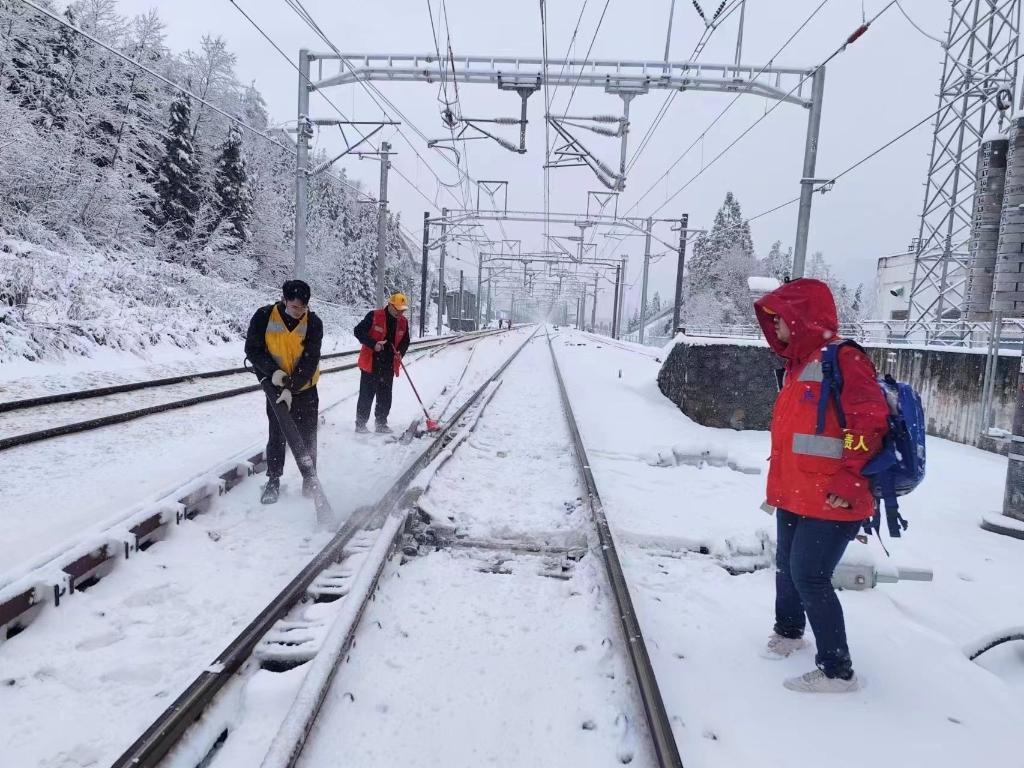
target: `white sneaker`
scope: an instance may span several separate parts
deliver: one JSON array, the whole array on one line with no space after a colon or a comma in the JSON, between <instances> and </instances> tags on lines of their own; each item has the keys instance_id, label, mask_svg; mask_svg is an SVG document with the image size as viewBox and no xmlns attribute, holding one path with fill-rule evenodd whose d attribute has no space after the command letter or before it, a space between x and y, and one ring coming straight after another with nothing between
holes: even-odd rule
<instances>
[{"instance_id":1,"label":"white sneaker","mask_svg":"<svg viewBox=\"0 0 1024 768\"><path fill-rule=\"evenodd\" d=\"M797 677L790 678L784 681L784 687L793 691L805 693L848 693L858 691L861 684L855 674L848 680L840 678L829 678L819 668Z\"/></svg>"},{"instance_id":2,"label":"white sneaker","mask_svg":"<svg viewBox=\"0 0 1024 768\"><path fill-rule=\"evenodd\" d=\"M774 633L770 637L765 647L760 654L762 658L773 660L780 660L788 657L793 653L800 650L806 646L806 641L802 638L787 638Z\"/></svg>"}]
</instances>

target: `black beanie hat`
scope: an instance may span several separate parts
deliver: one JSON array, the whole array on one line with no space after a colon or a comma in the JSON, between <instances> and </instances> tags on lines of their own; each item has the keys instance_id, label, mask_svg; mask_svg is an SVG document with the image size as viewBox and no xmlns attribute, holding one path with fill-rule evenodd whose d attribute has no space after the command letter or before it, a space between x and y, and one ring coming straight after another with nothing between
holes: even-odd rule
<instances>
[{"instance_id":1,"label":"black beanie hat","mask_svg":"<svg viewBox=\"0 0 1024 768\"><path fill-rule=\"evenodd\" d=\"M311 296L311 290L308 284L304 281L295 279L297 280L288 280L284 282L282 289L282 294L284 299L296 299L301 300L304 304L308 304Z\"/></svg>"}]
</instances>

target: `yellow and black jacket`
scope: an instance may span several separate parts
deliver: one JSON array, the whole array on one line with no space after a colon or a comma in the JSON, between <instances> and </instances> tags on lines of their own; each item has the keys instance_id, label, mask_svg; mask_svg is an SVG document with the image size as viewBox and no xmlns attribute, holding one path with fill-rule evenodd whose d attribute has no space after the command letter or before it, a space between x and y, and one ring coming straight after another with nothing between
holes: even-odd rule
<instances>
[{"instance_id":1,"label":"yellow and black jacket","mask_svg":"<svg viewBox=\"0 0 1024 768\"><path fill-rule=\"evenodd\" d=\"M287 315L282 302L259 308L252 317L246 337L245 352L259 375L270 375L279 368L290 375L292 381L290 389L294 392L300 392L315 387L319 378L319 366L324 327L318 316L310 310L298 321Z\"/></svg>"}]
</instances>

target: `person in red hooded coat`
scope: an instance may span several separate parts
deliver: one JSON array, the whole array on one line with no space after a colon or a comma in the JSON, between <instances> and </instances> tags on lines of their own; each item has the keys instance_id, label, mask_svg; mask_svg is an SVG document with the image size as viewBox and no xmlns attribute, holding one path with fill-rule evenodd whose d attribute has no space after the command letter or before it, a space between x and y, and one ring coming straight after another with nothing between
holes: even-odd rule
<instances>
[{"instance_id":1,"label":"person in red hooded coat","mask_svg":"<svg viewBox=\"0 0 1024 768\"><path fill-rule=\"evenodd\" d=\"M861 471L880 450L887 427L888 410L872 361L854 345L840 348L837 361L844 381L840 399L847 426L841 429L835 406L827 409L824 431L817 433L818 407L822 384L822 349L839 341L837 313L831 290L822 281L801 278L785 284L755 302L755 313L771 348L786 361L784 382L775 405L771 427L771 451L767 490L767 504L777 508L777 536L775 626L763 656L782 659L803 648L805 624L809 620L817 644L816 669L784 683L788 689L804 692L849 692L859 687L848 648L842 607L831 583L832 574L850 541L854 539L864 520L875 513L870 484Z\"/></svg>"}]
</instances>

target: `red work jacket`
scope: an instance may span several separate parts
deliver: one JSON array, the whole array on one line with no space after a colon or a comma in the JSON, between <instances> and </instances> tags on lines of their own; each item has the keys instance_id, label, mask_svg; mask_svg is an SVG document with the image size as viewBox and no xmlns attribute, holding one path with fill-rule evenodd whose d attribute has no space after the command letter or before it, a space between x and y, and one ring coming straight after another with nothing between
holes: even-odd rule
<instances>
[{"instance_id":1,"label":"red work jacket","mask_svg":"<svg viewBox=\"0 0 1024 768\"><path fill-rule=\"evenodd\" d=\"M772 444L767 489L768 504L808 517L845 521L860 520L873 515L874 505L869 480L861 474L865 464L879 452L887 426L888 408L878 384L874 365L864 353L852 346L842 347L837 358L844 382L840 400L846 419L846 430L840 428L834 403L828 406L823 434L816 434L818 405L822 386L821 354L824 347L837 341L838 323L834 300L826 283L811 279L799 279L786 284L755 302L756 315L772 349L786 360L784 384L775 405L771 427ZM788 344L783 344L776 335L773 314L781 316L792 333ZM851 508L834 508L825 501L830 493L850 502Z\"/></svg>"},{"instance_id":2,"label":"red work jacket","mask_svg":"<svg viewBox=\"0 0 1024 768\"><path fill-rule=\"evenodd\" d=\"M395 337L391 346L393 354L393 372L396 377L400 375L401 363L401 356L397 351L408 332L408 320L403 314L396 318L396 326ZM386 309L382 308L374 311L369 335L374 342L385 341L387 336L387 324ZM372 346L362 345L358 360L358 366L363 372L373 373L373 359L375 352Z\"/></svg>"}]
</instances>

